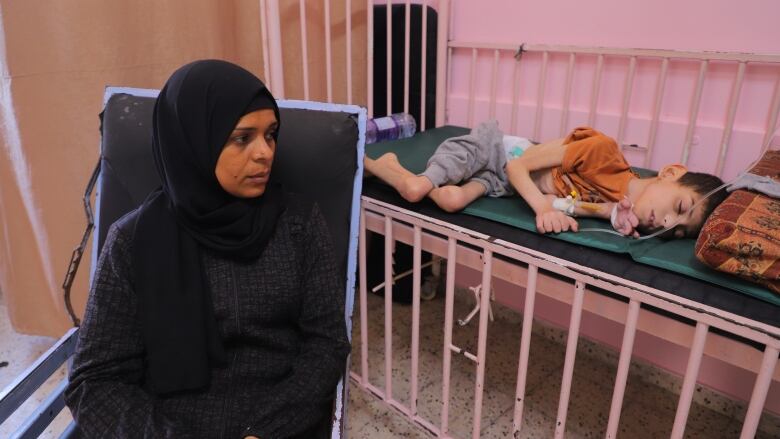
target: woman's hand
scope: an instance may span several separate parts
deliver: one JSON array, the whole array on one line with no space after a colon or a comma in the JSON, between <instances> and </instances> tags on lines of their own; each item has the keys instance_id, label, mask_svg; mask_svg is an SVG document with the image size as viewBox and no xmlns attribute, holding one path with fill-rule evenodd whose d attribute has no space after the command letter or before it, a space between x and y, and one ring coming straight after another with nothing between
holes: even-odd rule
<instances>
[{"instance_id":1,"label":"woman's hand","mask_svg":"<svg viewBox=\"0 0 780 439\"><path fill-rule=\"evenodd\" d=\"M576 232L578 229L578 224L576 220L562 212L551 208L541 213L536 216L536 224L537 230L541 233L547 233L551 232L558 233L568 231L570 230Z\"/></svg>"},{"instance_id":2,"label":"woman's hand","mask_svg":"<svg viewBox=\"0 0 780 439\"><path fill-rule=\"evenodd\" d=\"M611 216L611 222L614 229L624 235L636 238L640 236L636 228L639 223L638 218L633 211L631 202L625 198L617 203Z\"/></svg>"}]
</instances>

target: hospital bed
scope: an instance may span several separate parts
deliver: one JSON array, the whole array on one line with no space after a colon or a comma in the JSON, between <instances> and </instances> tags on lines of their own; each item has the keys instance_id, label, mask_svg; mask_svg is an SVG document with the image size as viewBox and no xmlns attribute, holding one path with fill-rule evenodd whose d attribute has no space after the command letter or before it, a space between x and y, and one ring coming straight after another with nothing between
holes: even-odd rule
<instances>
[{"instance_id":1,"label":"hospital bed","mask_svg":"<svg viewBox=\"0 0 780 439\"><path fill-rule=\"evenodd\" d=\"M434 436L451 437L453 417L471 416L471 437L480 437L486 388L485 367L491 361L488 343L490 296L522 313L512 430L515 435L523 430L532 324L536 321L556 322L567 331L565 358L554 426L555 437L564 437L578 342L583 337L613 345L619 355L605 437L617 436L631 358L642 358L684 377L674 418L668 420L672 437L683 437L696 386L703 384L747 402L741 437L754 437L763 411L780 413L780 371L777 366L780 343L780 297L762 287L713 270L694 259L692 240L632 242L628 239L592 233L541 235L533 231L533 215L520 199L480 199L459 214L445 213L430 202L408 203L379 181L367 180L363 190L361 217L359 315L361 339L354 344L362 356L350 374L355 383ZM497 118L505 133L540 141L563 136L576 125L591 125L614 136L633 166L648 168L678 161L694 170L714 173L728 181L779 141L774 138L780 105L780 56L727 53L564 46L507 42L468 42L448 39L448 2L438 2L438 35L426 35L437 40L436 99L392 104L392 96L385 98L386 107L369 107L369 115L379 116L398 111L426 113L426 106L435 106L436 127L424 126L413 138L368 145L366 154L375 158L386 152L395 152L404 166L419 173L433 150L445 138L463 134L480 121ZM427 252L448 262L442 277L445 307L439 417L420 410L418 398L423 371L420 363L422 255ZM453 344L453 306L457 278L459 286L479 284L481 293L474 323L478 342L470 348ZM393 304L393 275L412 270L411 344L394 353L394 313L407 312ZM450 384L455 355L469 358L474 376L472 413L452 412ZM375 318L369 310L368 264L384 263L384 338L368 340L368 324ZM409 88L409 68L395 68L409 58L386 54L387 86L375 93L401 93ZM396 50L408 55L409 30L394 38L392 20L409 16L403 5L382 5L383 17L389 17L385 41L408 42ZM366 239L371 232L384 236L384 261L367 260ZM393 250L400 243L412 246L412 267L393 267ZM399 395L393 369L408 366L392 358L409 358L409 383ZM382 350L385 363L370 369L369 355ZM492 286L501 283L513 286L494 292ZM669 359L683 350L683 362ZM480 277L461 275L476 269ZM600 325L581 325L596 318ZM610 227L585 221L589 227ZM720 87L714 99L711 87ZM383 376L378 383L371 376Z\"/></svg>"}]
</instances>

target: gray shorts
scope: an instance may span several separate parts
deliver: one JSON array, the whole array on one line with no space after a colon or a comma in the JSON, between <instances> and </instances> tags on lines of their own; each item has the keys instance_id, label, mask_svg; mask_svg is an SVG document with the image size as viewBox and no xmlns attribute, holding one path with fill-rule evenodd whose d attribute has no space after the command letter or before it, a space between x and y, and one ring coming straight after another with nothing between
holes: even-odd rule
<instances>
[{"instance_id":1,"label":"gray shorts","mask_svg":"<svg viewBox=\"0 0 780 439\"><path fill-rule=\"evenodd\" d=\"M500 130L496 121L492 120L483 123L472 130L470 134L445 140L437 149L428 161L426 169L421 175L428 177L435 187L446 185L460 185L472 181L476 181L480 183L486 188L485 195L492 197L512 196L515 192L508 180L505 169L506 163L506 154L503 144L503 134Z\"/></svg>"}]
</instances>

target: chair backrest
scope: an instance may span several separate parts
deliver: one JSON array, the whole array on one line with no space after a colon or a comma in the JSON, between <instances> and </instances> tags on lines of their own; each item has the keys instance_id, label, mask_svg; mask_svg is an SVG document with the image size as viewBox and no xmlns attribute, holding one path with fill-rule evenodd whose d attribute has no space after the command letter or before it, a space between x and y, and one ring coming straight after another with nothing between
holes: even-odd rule
<instances>
[{"instance_id":1,"label":"chair backrest","mask_svg":"<svg viewBox=\"0 0 780 439\"><path fill-rule=\"evenodd\" d=\"M358 118L362 109L352 106L322 104L298 101L279 101L281 121L277 151L274 161L274 173L289 191L308 194L317 201L328 223L341 269L346 271L354 209L359 191L359 179L355 179L359 163L358 156L360 148ZM123 215L140 205L149 193L160 184L151 153L152 117L156 91L150 90L110 89L102 117L101 167L98 193L94 258L98 255L110 225Z\"/></svg>"}]
</instances>

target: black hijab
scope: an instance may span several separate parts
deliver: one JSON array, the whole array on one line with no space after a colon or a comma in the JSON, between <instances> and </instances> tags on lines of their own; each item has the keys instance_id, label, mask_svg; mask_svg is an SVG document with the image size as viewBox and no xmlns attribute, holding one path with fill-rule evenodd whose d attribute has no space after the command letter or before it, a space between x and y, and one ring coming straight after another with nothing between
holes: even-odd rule
<instances>
[{"instance_id":1,"label":"black hijab","mask_svg":"<svg viewBox=\"0 0 780 439\"><path fill-rule=\"evenodd\" d=\"M145 387L158 394L204 388L209 382L211 365L224 363L226 355L217 329L209 285L201 265L201 249L208 248L233 259L250 260L259 257L267 244L286 203L283 189L271 180L262 196L250 199L239 199L224 191L217 180L215 170L218 157L239 119L246 113L265 108L273 109L279 122L279 111L273 96L259 79L239 66L220 60L204 60L188 64L175 71L157 97L153 117L153 153L162 186L148 197L140 208L133 239L134 287L139 298L139 310L146 351Z\"/></svg>"}]
</instances>

